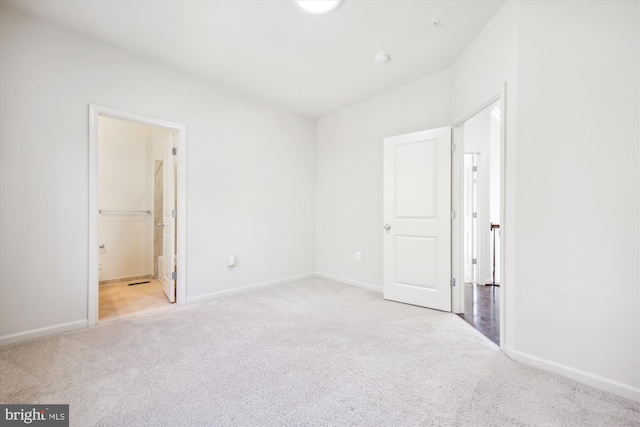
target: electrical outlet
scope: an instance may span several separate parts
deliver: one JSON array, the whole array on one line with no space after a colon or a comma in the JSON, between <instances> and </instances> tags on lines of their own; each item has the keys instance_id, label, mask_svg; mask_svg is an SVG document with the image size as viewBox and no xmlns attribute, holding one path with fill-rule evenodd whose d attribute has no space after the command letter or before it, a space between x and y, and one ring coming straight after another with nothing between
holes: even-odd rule
<instances>
[{"instance_id":1,"label":"electrical outlet","mask_svg":"<svg viewBox=\"0 0 640 427\"><path fill-rule=\"evenodd\" d=\"M355 258L356 256L356 261L361 261L362 259L362 255L360 251L356 251Z\"/></svg>"}]
</instances>

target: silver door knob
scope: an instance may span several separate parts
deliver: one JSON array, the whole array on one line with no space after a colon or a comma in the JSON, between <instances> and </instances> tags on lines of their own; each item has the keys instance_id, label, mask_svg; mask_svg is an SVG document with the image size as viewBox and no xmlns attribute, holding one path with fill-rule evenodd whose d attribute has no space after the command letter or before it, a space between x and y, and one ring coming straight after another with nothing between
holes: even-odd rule
<instances>
[{"instance_id":1,"label":"silver door knob","mask_svg":"<svg viewBox=\"0 0 640 427\"><path fill-rule=\"evenodd\" d=\"M390 230L391 226L389 224L385 224L384 226L385 230Z\"/></svg>"},{"instance_id":2,"label":"silver door knob","mask_svg":"<svg viewBox=\"0 0 640 427\"><path fill-rule=\"evenodd\" d=\"M166 225L163 223L158 223L159 228L160 227L164 227Z\"/></svg>"}]
</instances>

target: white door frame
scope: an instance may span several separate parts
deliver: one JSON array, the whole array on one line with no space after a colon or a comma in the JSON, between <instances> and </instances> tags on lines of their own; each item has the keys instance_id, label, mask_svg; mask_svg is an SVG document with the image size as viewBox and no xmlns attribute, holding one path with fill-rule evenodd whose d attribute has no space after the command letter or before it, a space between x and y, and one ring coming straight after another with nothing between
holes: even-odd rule
<instances>
[{"instance_id":1,"label":"white door frame","mask_svg":"<svg viewBox=\"0 0 640 427\"><path fill-rule=\"evenodd\" d=\"M460 211L460 215L463 219L462 232L466 234L467 226L467 211L466 207L469 206L469 190L474 192L472 197L477 203L478 195L478 175L477 170L470 172L477 174L471 184L471 188L469 188L469 179L466 175L466 156L473 156L474 163L473 167L477 167L479 154L475 153L462 152L463 162L463 177L462 188L464 200ZM478 229L477 225L479 218L474 221L472 217L469 226L471 230L471 240L470 244L473 255L470 261L474 258L479 259L478 242ZM471 263L471 282L477 283L477 277L479 276L478 265ZM467 239L463 237L463 256L462 261L465 263L468 249L467 246ZM465 271L464 276L464 283L466 283L469 276ZM477 205L475 210L470 205L471 212L478 212ZM465 264L466 269L469 264Z\"/></svg>"},{"instance_id":2,"label":"white door frame","mask_svg":"<svg viewBox=\"0 0 640 427\"><path fill-rule=\"evenodd\" d=\"M452 157L452 209L458 213L459 220L453 221L452 228L452 274L458 284L452 288L452 309L454 313L464 313L464 224L462 219L464 191L464 139L461 127L465 122L495 102L500 101L501 110L500 131L500 187L501 218L500 231L501 235L500 266L501 293L500 300L500 347L504 349L506 328L505 321L505 296L509 289L510 284L506 283L505 266L505 255L507 250L506 237L508 230L506 221L506 114L506 82L500 92L471 113L459 120L452 126L453 132L453 140L456 145L456 149Z\"/></svg>"},{"instance_id":3,"label":"white door frame","mask_svg":"<svg viewBox=\"0 0 640 427\"><path fill-rule=\"evenodd\" d=\"M89 104L89 197L88 210L89 228L88 251L88 325L92 326L98 324L99 282L98 266L99 260L98 236L99 182L99 117L101 116L133 122L153 127L168 129L176 132L176 141L178 160L177 181L177 222L176 226L177 238L176 248L177 260L176 302L180 305L186 304L187 276L186 232L187 196L186 192L187 184L186 166L187 162L186 126L184 125L94 104Z\"/></svg>"}]
</instances>

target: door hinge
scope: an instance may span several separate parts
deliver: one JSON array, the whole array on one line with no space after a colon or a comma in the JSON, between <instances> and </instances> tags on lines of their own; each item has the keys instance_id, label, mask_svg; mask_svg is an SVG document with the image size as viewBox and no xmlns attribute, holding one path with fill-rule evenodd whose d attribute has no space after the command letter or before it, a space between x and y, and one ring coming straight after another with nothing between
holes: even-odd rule
<instances>
[{"instance_id":1,"label":"door hinge","mask_svg":"<svg viewBox=\"0 0 640 427\"><path fill-rule=\"evenodd\" d=\"M477 172L478 169L477 166L473 166L472 169L473 172Z\"/></svg>"},{"instance_id":2,"label":"door hinge","mask_svg":"<svg viewBox=\"0 0 640 427\"><path fill-rule=\"evenodd\" d=\"M451 142L451 152L457 151L456 150L456 144L453 142Z\"/></svg>"},{"instance_id":3,"label":"door hinge","mask_svg":"<svg viewBox=\"0 0 640 427\"><path fill-rule=\"evenodd\" d=\"M472 264L475 265L477 264L477 259L473 258L475 259L472 259Z\"/></svg>"},{"instance_id":4,"label":"door hinge","mask_svg":"<svg viewBox=\"0 0 640 427\"><path fill-rule=\"evenodd\" d=\"M450 278L450 286L456 286L456 279L454 278Z\"/></svg>"},{"instance_id":5,"label":"door hinge","mask_svg":"<svg viewBox=\"0 0 640 427\"><path fill-rule=\"evenodd\" d=\"M477 218L478 216L477 212L473 212L472 214L472 218Z\"/></svg>"},{"instance_id":6,"label":"door hinge","mask_svg":"<svg viewBox=\"0 0 640 427\"><path fill-rule=\"evenodd\" d=\"M450 212L450 218L451 220L456 219L456 211L452 210Z\"/></svg>"},{"instance_id":7,"label":"door hinge","mask_svg":"<svg viewBox=\"0 0 640 427\"><path fill-rule=\"evenodd\" d=\"M172 272L171 274L171 278L172 280L176 280L177 278L177 272Z\"/></svg>"},{"instance_id":8,"label":"door hinge","mask_svg":"<svg viewBox=\"0 0 640 427\"><path fill-rule=\"evenodd\" d=\"M177 211L176 209L172 209L171 214L172 217L175 218L177 217Z\"/></svg>"},{"instance_id":9,"label":"door hinge","mask_svg":"<svg viewBox=\"0 0 640 427\"><path fill-rule=\"evenodd\" d=\"M172 155L177 155L177 147L172 147Z\"/></svg>"}]
</instances>

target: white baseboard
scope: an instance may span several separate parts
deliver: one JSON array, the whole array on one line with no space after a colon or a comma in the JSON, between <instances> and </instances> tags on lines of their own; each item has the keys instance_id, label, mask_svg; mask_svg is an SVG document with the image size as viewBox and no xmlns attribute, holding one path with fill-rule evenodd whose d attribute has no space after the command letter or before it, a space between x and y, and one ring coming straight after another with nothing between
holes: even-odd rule
<instances>
[{"instance_id":1,"label":"white baseboard","mask_svg":"<svg viewBox=\"0 0 640 427\"><path fill-rule=\"evenodd\" d=\"M0 346L2 346L14 343L33 339L74 330L88 327L88 320L84 320L77 321L31 330L23 332L0 336Z\"/></svg>"},{"instance_id":2,"label":"white baseboard","mask_svg":"<svg viewBox=\"0 0 640 427\"><path fill-rule=\"evenodd\" d=\"M193 297L188 297L186 301L187 304L191 304L198 303L222 297L245 292L253 290L290 282L315 277L314 272L305 274L264 282L242 286L242 287L219 291Z\"/></svg>"},{"instance_id":3,"label":"white baseboard","mask_svg":"<svg viewBox=\"0 0 640 427\"><path fill-rule=\"evenodd\" d=\"M576 381L634 401L640 401L640 388L625 384L581 370L522 352L514 349L508 345L505 345L502 350L511 358L522 363L550 372L569 378Z\"/></svg>"},{"instance_id":4,"label":"white baseboard","mask_svg":"<svg viewBox=\"0 0 640 427\"><path fill-rule=\"evenodd\" d=\"M369 290L380 293L383 293L383 289L381 286L377 286L361 282L351 280L343 278L322 273L316 273L317 277L328 279L340 282L354 286Z\"/></svg>"}]
</instances>

